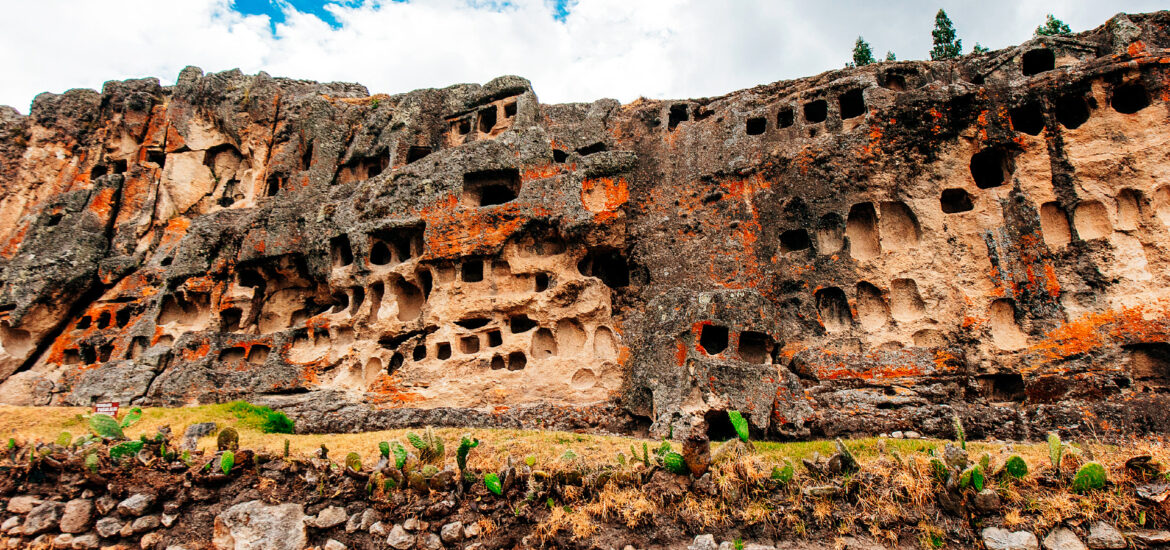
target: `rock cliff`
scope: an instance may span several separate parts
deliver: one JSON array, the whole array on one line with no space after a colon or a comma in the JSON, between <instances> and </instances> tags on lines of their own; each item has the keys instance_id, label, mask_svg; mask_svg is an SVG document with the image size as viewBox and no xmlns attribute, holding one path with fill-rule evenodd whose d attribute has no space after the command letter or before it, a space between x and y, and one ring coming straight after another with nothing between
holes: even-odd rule
<instances>
[{"instance_id":1,"label":"rock cliff","mask_svg":"<svg viewBox=\"0 0 1170 550\"><path fill-rule=\"evenodd\" d=\"M714 436L728 431L722 410L742 410L761 436L796 437L899 430L944 433L957 412L973 436L1031 437L1053 428L1102 434L1167 429L1170 381L1170 12L1116 17L1094 30L1068 37L1039 37L1016 47L944 62L887 62L695 100L543 105L527 81L517 77L395 95L371 94L362 86L185 69L173 87L149 78L37 97L28 116L0 108L0 402L84 406L100 399L168 406L243 398L286 409L305 431L432 423L649 430L656 435L701 424Z\"/></svg>"}]
</instances>

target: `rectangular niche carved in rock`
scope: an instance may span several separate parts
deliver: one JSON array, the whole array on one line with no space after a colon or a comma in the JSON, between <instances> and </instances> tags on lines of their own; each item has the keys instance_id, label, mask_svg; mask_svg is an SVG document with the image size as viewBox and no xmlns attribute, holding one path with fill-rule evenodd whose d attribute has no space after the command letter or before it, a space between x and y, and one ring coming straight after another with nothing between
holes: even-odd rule
<instances>
[{"instance_id":1,"label":"rectangular niche carved in rock","mask_svg":"<svg viewBox=\"0 0 1170 550\"><path fill-rule=\"evenodd\" d=\"M502 169L471 172L464 175L463 191L461 199L461 205L469 207L476 207L503 204L516 199L520 190L521 184L518 169Z\"/></svg>"}]
</instances>

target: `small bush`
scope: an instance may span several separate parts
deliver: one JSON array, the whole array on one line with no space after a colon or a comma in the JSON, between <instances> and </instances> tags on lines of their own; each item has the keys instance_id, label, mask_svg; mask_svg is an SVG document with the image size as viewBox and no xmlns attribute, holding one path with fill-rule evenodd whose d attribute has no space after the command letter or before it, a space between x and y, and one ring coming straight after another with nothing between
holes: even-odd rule
<instances>
[{"instance_id":1,"label":"small bush","mask_svg":"<svg viewBox=\"0 0 1170 550\"><path fill-rule=\"evenodd\" d=\"M227 409L239 419L241 425L262 431L264 433L281 433L290 434L295 433L295 424L289 417L282 412L274 411L266 406L257 406L244 401L236 401L227 404Z\"/></svg>"}]
</instances>

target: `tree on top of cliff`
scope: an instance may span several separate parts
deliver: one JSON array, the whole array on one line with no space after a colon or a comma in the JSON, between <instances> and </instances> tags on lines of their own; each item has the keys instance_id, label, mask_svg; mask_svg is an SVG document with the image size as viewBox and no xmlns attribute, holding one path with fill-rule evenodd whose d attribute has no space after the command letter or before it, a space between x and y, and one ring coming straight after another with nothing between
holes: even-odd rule
<instances>
[{"instance_id":1,"label":"tree on top of cliff","mask_svg":"<svg viewBox=\"0 0 1170 550\"><path fill-rule=\"evenodd\" d=\"M960 57L962 48L961 40L956 38L956 33L953 24L943 9L940 9L936 15L934 31L932 31L933 41L933 47L930 53L932 60L954 59Z\"/></svg>"},{"instance_id":2,"label":"tree on top of cliff","mask_svg":"<svg viewBox=\"0 0 1170 550\"><path fill-rule=\"evenodd\" d=\"M886 58L885 56L885 61L896 61L897 59L895 53L891 51L887 51Z\"/></svg>"},{"instance_id":3,"label":"tree on top of cliff","mask_svg":"<svg viewBox=\"0 0 1170 550\"><path fill-rule=\"evenodd\" d=\"M859 36L856 41L852 52L853 62L856 66L863 66L871 64L875 62L870 45L860 36Z\"/></svg>"},{"instance_id":4,"label":"tree on top of cliff","mask_svg":"<svg viewBox=\"0 0 1170 550\"><path fill-rule=\"evenodd\" d=\"M1069 26L1062 21L1055 18L1052 14L1048 14L1045 24L1037 27L1035 31L1035 36L1066 36L1071 34L1071 30Z\"/></svg>"}]
</instances>

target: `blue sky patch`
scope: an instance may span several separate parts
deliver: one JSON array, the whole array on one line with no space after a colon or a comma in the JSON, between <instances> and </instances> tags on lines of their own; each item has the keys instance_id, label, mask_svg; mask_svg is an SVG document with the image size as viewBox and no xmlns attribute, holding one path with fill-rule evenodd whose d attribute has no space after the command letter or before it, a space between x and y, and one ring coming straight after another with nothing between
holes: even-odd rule
<instances>
[{"instance_id":1,"label":"blue sky patch","mask_svg":"<svg viewBox=\"0 0 1170 550\"><path fill-rule=\"evenodd\" d=\"M333 2L322 0L233 0L233 6L236 11L245 15L268 15L274 31L276 24L285 22L285 6L290 6L300 12L314 15L335 29L340 29L341 25L325 7L329 4L340 4L359 5L364 4L366 0L343 0L339 2ZM555 20L563 23L578 0L545 0ZM493 5L501 12L510 6L510 2L506 0L468 0L471 4L488 5ZM393 2L406 2L410 0L389 0Z\"/></svg>"}]
</instances>

